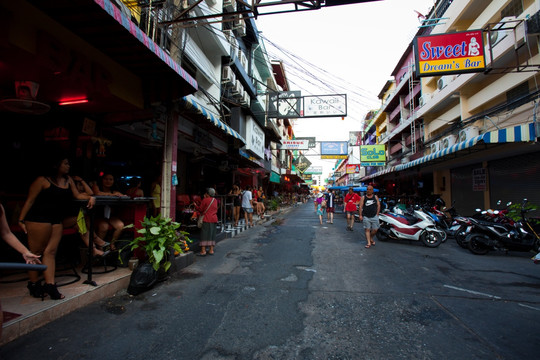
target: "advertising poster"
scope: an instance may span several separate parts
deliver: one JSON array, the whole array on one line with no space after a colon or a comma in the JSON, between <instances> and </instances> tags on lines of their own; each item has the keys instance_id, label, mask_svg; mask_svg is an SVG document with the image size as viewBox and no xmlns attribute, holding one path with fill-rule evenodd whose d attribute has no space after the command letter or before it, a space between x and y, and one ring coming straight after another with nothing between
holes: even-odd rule
<instances>
[{"instance_id":1,"label":"advertising poster","mask_svg":"<svg viewBox=\"0 0 540 360\"><path fill-rule=\"evenodd\" d=\"M345 141L338 141L334 142L321 142L321 147L320 151L321 155L321 159L346 159L348 156L348 143Z\"/></svg>"}]
</instances>

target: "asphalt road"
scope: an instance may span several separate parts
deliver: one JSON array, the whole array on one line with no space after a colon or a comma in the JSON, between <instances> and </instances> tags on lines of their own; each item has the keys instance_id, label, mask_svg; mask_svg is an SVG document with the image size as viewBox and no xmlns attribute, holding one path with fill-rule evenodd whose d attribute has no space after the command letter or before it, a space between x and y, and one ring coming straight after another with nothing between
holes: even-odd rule
<instances>
[{"instance_id":1,"label":"asphalt road","mask_svg":"<svg viewBox=\"0 0 540 360\"><path fill-rule=\"evenodd\" d=\"M537 358L540 353L540 267L530 260L531 254L516 253L476 256L458 246L451 240L434 249L407 242L377 242L375 247L365 249L362 227L357 222L354 233L346 231L344 215L337 215L333 225L319 225L311 203L288 210L273 223L251 229L217 244L215 256L206 256L150 291L135 297L122 293L72 313L0 348L1 359L377 359L520 359Z\"/></svg>"}]
</instances>

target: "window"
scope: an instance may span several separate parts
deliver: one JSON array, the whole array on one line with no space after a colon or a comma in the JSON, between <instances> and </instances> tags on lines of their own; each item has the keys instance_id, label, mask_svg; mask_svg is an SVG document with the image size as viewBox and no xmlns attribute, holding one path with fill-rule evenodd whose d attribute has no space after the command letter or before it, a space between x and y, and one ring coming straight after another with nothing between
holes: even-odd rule
<instances>
[{"instance_id":1,"label":"window","mask_svg":"<svg viewBox=\"0 0 540 360\"><path fill-rule=\"evenodd\" d=\"M512 16L518 17L522 12L523 14L523 9L522 0L512 0L501 12L501 18Z\"/></svg>"}]
</instances>

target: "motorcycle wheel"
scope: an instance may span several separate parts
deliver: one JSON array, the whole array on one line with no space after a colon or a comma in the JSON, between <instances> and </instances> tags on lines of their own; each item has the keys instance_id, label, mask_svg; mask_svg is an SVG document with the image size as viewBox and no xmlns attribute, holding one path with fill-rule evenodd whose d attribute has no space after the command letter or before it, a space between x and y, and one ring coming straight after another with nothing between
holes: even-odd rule
<instances>
[{"instance_id":1,"label":"motorcycle wheel","mask_svg":"<svg viewBox=\"0 0 540 360\"><path fill-rule=\"evenodd\" d=\"M442 236L440 233L432 231L425 231L421 236L421 240L424 244L425 246L433 248L438 247L442 242Z\"/></svg>"},{"instance_id":2,"label":"motorcycle wheel","mask_svg":"<svg viewBox=\"0 0 540 360\"><path fill-rule=\"evenodd\" d=\"M484 255L488 253L489 251L489 247L483 243L481 239L485 238L484 237L483 235L477 234L472 234L467 237L468 243L468 247L471 252L476 255Z\"/></svg>"},{"instance_id":3,"label":"motorcycle wheel","mask_svg":"<svg viewBox=\"0 0 540 360\"><path fill-rule=\"evenodd\" d=\"M389 230L380 228L377 232L375 236L376 236L378 240L383 241L387 241L389 237L388 236L386 232L387 231ZM382 230L384 231L381 231Z\"/></svg>"},{"instance_id":4,"label":"motorcycle wheel","mask_svg":"<svg viewBox=\"0 0 540 360\"><path fill-rule=\"evenodd\" d=\"M447 234L445 230L442 226L437 226L437 229L441 231L442 241L442 242L446 242L448 234L447 236Z\"/></svg>"},{"instance_id":5,"label":"motorcycle wheel","mask_svg":"<svg viewBox=\"0 0 540 360\"><path fill-rule=\"evenodd\" d=\"M457 230L456 231L454 236L456 241L459 246L465 249L468 249L468 244L466 240L467 234L465 231L466 231L466 226L462 226Z\"/></svg>"}]
</instances>

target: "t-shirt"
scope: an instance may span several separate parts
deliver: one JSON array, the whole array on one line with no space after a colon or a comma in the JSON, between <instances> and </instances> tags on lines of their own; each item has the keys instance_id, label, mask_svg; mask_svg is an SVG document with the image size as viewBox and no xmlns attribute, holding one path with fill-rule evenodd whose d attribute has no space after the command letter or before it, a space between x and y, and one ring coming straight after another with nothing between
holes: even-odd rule
<instances>
[{"instance_id":1,"label":"t-shirt","mask_svg":"<svg viewBox=\"0 0 540 360\"><path fill-rule=\"evenodd\" d=\"M364 196L364 202L362 210L362 216L367 217L375 217L377 214L377 199L374 194L370 199L366 196Z\"/></svg>"},{"instance_id":2,"label":"t-shirt","mask_svg":"<svg viewBox=\"0 0 540 360\"><path fill-rule=\"evenodd\" d=\"M245 208L252 208L251 202L252 198L252 194L251 191L247 190L243 192L242 199L242 207Z\"/></svg>"},{"instance_id":3,"label":"t-shirt","mask_svg":"<svg viewBox=\"0 0 540 360\"><path fill-rule=\"evenodd\" d=\"M361 200L360 196L356 193L351 194L347 193L344 200L345 204L345 211L349 212L353 212L357 211L357 208L356 203L357 203Z\"/></svg>"}]
</instances>

